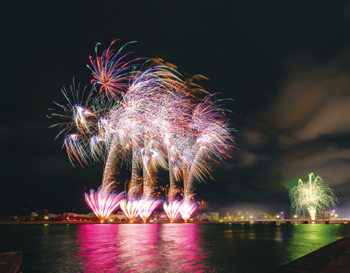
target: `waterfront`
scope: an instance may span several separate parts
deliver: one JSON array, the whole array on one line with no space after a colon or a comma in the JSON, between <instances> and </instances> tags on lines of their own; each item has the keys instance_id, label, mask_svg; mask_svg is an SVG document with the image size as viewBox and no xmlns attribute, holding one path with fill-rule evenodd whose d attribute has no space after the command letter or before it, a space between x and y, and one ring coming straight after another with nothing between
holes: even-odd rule
<instances>
[{"instance_id":1,"label":"waterfront","mask_svg":"<svg viewBox=\"0 0 350 273\"><path fill-rule=\"evenodd\" d=\"M0 225L0 252L22 250L24 254L21 269L24 272L195 272L267 272L289 262L307 254L348 234L349 230L348 225L300 224L291 224L268 223L264 224L157 224L98 225Z\"/></svg>"}]
</instances>

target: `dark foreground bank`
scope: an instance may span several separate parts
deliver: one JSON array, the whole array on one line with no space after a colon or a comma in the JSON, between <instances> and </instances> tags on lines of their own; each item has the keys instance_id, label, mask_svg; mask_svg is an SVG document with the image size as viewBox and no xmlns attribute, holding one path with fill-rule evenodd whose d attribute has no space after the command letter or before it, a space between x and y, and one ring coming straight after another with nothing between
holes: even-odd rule
<instances>
[{"instance_id":1,"label":"dark foreground bank","mask_svg":"<svg viewBox=\"0 0 350 273\"><path fill-rule=\"evenodd\" d=\"M347 236L339 240L321 248L313 252L272 271L272 273L287 272L302 272L304 273L313 272L331 273L336 272L350 272L350 236Z\"/></svg>"},{"instance_id":2,"label":"dark foreground bank","mask_svg":"<svg viewBox=\"0 0 350 273\"><path fill-rule=\"evenodd\" d=\"M21 264L23 257L23 252L21 251L18 251L14 252L8 252L0 253L0 273L16 273L18 270Z\"/></svg>"}]
</instances>

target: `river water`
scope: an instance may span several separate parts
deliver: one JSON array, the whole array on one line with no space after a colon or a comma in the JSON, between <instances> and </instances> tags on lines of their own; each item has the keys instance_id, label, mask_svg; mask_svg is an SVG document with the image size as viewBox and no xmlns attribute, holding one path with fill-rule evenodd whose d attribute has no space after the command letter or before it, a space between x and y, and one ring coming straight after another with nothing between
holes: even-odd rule
<instances>
[{"instance_id":1,"label":"river water","mask_svg":"<svg viewBox=\"0 0 350 273\"><path fill-rule=\"evenodd\" d=\"M56 225L52 224L38 225L0 225L0 252L15 251L23 251L24 255L23 262L20 269L23 273L30 272L180 272L267 272L307 254L340 238L350 233L349 225L323 224L281 224L268 223L264 224L114 224Z\"/></svg>"}]
</instances>

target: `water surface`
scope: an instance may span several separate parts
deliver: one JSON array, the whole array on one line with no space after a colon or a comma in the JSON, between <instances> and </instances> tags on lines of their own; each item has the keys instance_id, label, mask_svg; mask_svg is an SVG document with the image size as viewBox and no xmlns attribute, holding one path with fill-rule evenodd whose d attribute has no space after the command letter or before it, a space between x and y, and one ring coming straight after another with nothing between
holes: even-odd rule
<instances>
[{"instance_id":1,"label":"water surface","mask_svg":"<svg viewBox=\"0 0 350 273\"><path fill-rule=\"evenodd\" d=\"M22 273L31 272L181 272L267 272L289 262L307 254L348 234L350 229L346 225L302 224L279 224L270 223L266 224L124 224L48 225L0 225L0 252L22 250L24 254L23 263L21 267Z\"/></svg>"}]
</instances>

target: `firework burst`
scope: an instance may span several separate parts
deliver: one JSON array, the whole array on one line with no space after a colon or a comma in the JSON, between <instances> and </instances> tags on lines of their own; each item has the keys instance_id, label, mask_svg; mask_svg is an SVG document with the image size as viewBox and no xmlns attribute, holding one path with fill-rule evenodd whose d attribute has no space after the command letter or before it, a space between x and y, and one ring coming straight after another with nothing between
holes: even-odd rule
<instances>
[{"instance_id":1,"label":"firework burst","mask_svg":"<svg viewBox=\"0 0 350 273\"><path fill-rule=\"evenodd\" d=\"M189 218L190 219L194 212L196 211L197 207L196 203L185 198L181 205L180 211L181 215L185 222L186 224Z\"/></svg>"},{"instance_id":2,"label":"firework burst","mask_svg":"<svg viewBox=\"0 0 350 273\"><path fill-rule=\"evenodd\" d=\"M112 189L112 183L107 185L103 185L99 188L97 192L91 189L89 194L86 193L84 194L86 202L98 218L103 224L107 218L108 220L109 215L115 211L119 207L121 199L123 199L124 193L116 194Z\"/></svg>"},{"instance_id":3,"label":"firework burst","mask_svg":"<svg viewBox=\"0 0 350 273\"><path fill-rule=\"evenodd\" d=\"M194 188L194 180L203 181L208 176L210 175L210 162L218 162L218 160L223 161L229 157L228 152L234 148L231 133L234 129L229 126L229 122L220 106L211 100L211 95L198 104L193 111L189 126L190 136L185 138L182 151L184 186L184 198L188 200Z\"/></svg>"},{"instance_id":4,"label":"firework burst","mask_svg":"<svg viewBox=\"0 0 350 273\"><path fill-rule=\"evenodd\" d=\"M149 217L156 208L160 205L160 201L150 197L144 197L140 199L138 203L138 214L143 221L145 223L146 223Z\"/></svg>"},{"instance_id":5,"label":"firework burst","mask_svg":"<svg viewBox=\"0 0 350 273\"><path fill-rule=\"evenodd\" d=\"M165 63L158 59L145 69L135 62L143 58L126 61L127 54L121 53L124 46L116 52L112 48L114 42L98 57L96 48L96 59L90 57L93 87L89 92L79 91L80 86L76 89L73 82L70 96L64 88L63 93L68 102L67 105L55 104L60 108L50 116L62 118L62 122L50 126L62 128L58 135L65 134L64 145L71 162L78 161L80 165L88 165L95 161L105 161L102 183L99 191L84 195L90 207L98 212L103 210L103 204L112 202L113 196L120 201L111 189L111 185L116 183L120 167L125 166L132 171L127 199L120 202L120 206L131 223L139 216L145 223L154 210L161 202L152 196L157 182L157 172L163 168L169 171L169 189L168 202L162 205L172 223L180 211L186 223L196 209L196 203L192 201L195 181L204 181L210 174L210 163L225 160L234 146L231 134L233 129L225 115L225 111L218 102L213 100L213 94L200 101L194 93L208 93L193 81L201 76L197 75L186 79L177 71L175 66ZM183 202L175 200L181 179L183 182ZM107 212L101 212L101 220ZM99 96L94 95L97 87ZM142 178L138 177L142 172Z\"/></svg>"},{"instance_id":6,"label":"firework burst","mask_svg":"<svg viewBox=\"0 0 350 273\"><path fill-rule=\"evenodd\" d=\"M173 223L175 219L180 211L182 204L181 202L177 200L173 200L163 204L164 211L165 211L171 223Z\"/></svg>"},{"instance_id":7,"label":"firework burst","mask_svg":"<svg viewBox=\"0 0 350 273\"><path fill-rule=\"evenodd\" d=\"M335 194L334 190L330 184L329 184L320 177L310 173L308 182L304 182L299 178L298 185L294 187L290 190L291 206L292 211L298 214L303 214L308 213L311 219L311 220L315 220L317 214L324 210L328 209L335 208L338 202L338 199Z\"/></svg>"},{"instance_id":8,"label":"firework burst","mask_svg":"<svg viewBox=\"0 0 350 273\"><path fill-rule=\"evenodd\" d=\"M109 117L111 109L118 107L118 102L110 103L104 95L96 98L93 97L93 89L86 93L86 87L81 91L80 84L76 87L73 79L73 84L70 89L70 93L63 87L62 92L67 101L67 105L55 103L60 109L48 109L54 112L48 118L53 118L57 117L61 119L61 122L51 125L49 128L57 127L61 129L56 138L62 134L65 135L64 145L71 162L74 167L74 161L78 161L81 166L85 165L89 165L94 161L104 160L108 153L108 145L110 144L112 131Z\"/></svg>"},{"instance_id":9,"label":"firework burst","mask_svg":"<svg viewBox=\"0 0 350 273\"><path fill-rule=\"evenodd\" d=\"M122 200L120 204L120 207L126 216L129 220L130 223L133 223L136 219L137 218L139 213L138 210L139 205L139 200L131 199L133 200Z\"/></svg>"},{"instance_id":10,"label":"firework burst","mask_svg":"<svg viewBox=\"0 0 350 273\"><path fill-rule=\"evenodd\" d=\"M130 44L135 42L130 42L121 47L115 54L114 51L111 47L117 40L114 40L110 45L107 50L105 50L99 58L97 55L97 48L100 43L97 43L95 48L96 56L95 61L90 55L90 62L92 66L87 65L92 72L93 78L91 81L92 84L100 86L99 91L100 95L104 92L108 98L111 97L115 99L123 92L128 88L128 82L132 68L137 66L134 62L142 58L137 58L131 61L127 62L125 61L125 57L131 53L122 54L122 51L126 45Z\"/></svg>"}]
</instances>

